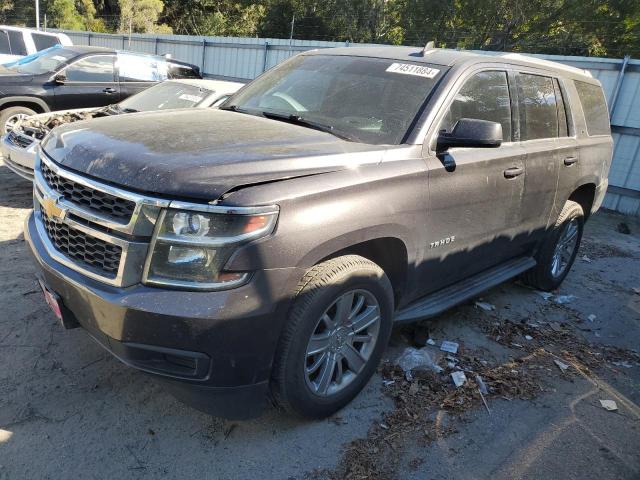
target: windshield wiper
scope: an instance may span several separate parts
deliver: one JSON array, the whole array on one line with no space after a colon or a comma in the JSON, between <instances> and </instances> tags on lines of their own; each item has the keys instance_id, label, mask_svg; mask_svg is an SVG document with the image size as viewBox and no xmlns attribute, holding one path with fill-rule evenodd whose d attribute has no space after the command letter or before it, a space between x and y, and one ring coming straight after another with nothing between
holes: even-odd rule
<instances>
[{"instance_id":1,"label":"windshield wiper","mask_svg":"<svg viewBox=\"0 0 640 480\"><path fill-rule=\"evenodd\" d=\"M333 126L323 124L307 119L295 114L283 114L266 111L262 111L261 113L264 117L276 120L285 121L294 124L307 127L320 131L331 134L341 139L349 141L356 141L356 139L342 132L337 132Z\"/></svg>"}]
</instances>

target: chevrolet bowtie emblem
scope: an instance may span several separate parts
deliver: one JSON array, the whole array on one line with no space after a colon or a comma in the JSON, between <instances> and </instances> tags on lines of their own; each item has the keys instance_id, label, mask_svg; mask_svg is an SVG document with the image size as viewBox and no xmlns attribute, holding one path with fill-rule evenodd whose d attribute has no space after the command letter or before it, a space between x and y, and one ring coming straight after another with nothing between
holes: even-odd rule
<instances>
[{"instance_id":1,"label":"chevrolet bowtie emblem","mask_svg":"<svg viewBox=\"0 0 640 480\"><path fill-rule=\"evenodd\" d=\"M45 197L40 205L42 209L49 218L57 222L61 222L66 217L67 210L58 206L58 198Z\"/></svg>"}]
</instances>

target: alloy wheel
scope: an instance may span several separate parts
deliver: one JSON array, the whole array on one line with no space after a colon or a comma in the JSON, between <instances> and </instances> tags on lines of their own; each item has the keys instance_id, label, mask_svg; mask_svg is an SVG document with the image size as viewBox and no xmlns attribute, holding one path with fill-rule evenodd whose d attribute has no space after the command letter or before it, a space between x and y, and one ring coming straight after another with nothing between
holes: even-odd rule
<instances>
[{"instance_id":1,"label":"alloy wheel","mask_svg":"<svg viewBox=\"0 0 640 480\"><path fill-rule=\"evenodd\" d=\"M342 390L360 374L373 352L377 341L381 323L380 306L374 295L368 291L359 289L346 292L336 299L319 319L307 345L306 352L305 372L307 385L314 394L321 396L331 396Z\"/></svg>"},{"instance_id":2,"label":"alloy wheel","mask_svg":"<svg viewBox=\"0 0 640 480\"><path fill-rule=\"evenodd\" d=\"M569 265L577 247L579 227L578 218L574 218L565 224L564 228L559 238L554 251L551 264L551 273L553 277L558 278L565 272Z\"/></svg>"}]
</instances>

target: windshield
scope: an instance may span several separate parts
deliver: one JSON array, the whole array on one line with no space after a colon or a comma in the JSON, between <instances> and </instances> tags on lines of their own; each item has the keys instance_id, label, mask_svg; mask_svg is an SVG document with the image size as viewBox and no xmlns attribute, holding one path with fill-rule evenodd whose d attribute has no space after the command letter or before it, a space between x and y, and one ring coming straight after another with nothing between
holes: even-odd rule
<instances>
[{"instance_id":1,"label":"windshield","mask_svg":"<svg viewBox=\"0 0 640 480\"><path fill-rule=\"evenodd\" d=\"M52 47L22 58L16 61L3 65L4 69L9 71L5 73L15 73L37 75L48 73L52 73L56 71L64 64L77 55L76 52L66 49L59 45Z\"/></svg>"},{"instance_id":2,"label":"windshield","mask_svg":"<svg viewBox=\"0 0 640 480\"><path fill-rule=\"evenodd\" d=\"M221 107L247 113L261 114L273 119L290 120L297 124L320 125L330 133L364 143L377 144L397 144L401 143L418 112L446 67L421 64L401 63L393 60L376 58L326 55L302 55L285 62L250 84Z\"/></svg>"},{"instance_id":3,"label":"windshield","mask_svg":"<svg viewBox=\"0 0 640 480\"><path fill-rule=\"evenodd\" d=\"M147 89L122 101L119 105L121 109L131 111L150 111L168 109L185 108L189 108L196 105L213 93L213 91L193 85L189 85L178 82L164 82Z\"/></svg>"}]
</instances>

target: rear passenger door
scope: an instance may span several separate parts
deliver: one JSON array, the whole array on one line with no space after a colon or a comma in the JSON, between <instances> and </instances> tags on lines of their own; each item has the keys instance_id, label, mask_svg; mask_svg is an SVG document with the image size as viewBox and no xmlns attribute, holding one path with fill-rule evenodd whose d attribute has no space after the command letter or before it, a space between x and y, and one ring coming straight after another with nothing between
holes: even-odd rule
<instances>
[{"instance_id":1,"label":"rear passenger door","mask_svg":"<svg viewBox=\"0 0 640 480\"><path fill-rule=\"evenodd\" d=\"M558 100L562 101L562 97L557 97L557 80L550 76L526 72L518 72L517 79L520 142L526 153L525 162L526 172L522 207L521 234L518 238L523 244L523 248L527 249L544 235L554 205L561 157L572 157L575 152L572 141L566 138L567 134L566 116L561 123L559 116ZM562 143L562 149L558 139L559 131L563 122L562 132L565 138ZM564 107L560 110L564 113Z\"/></svg>"},{"instance_id":2,"label":"rear passenger door","mask_svg":"<svg viewBox=\"0 0 640 480\"><path fill-rule=\"evenodd\" d=\"M58 74L54 94L55 109L59 110L105 106L119 101L119 89L115 78L114 63L115 55L92 55L81 59L67 67ZM59 75L64 75L63 80Z\"/></svg>"},{"instance_id":3,"label":"rear passenger door","mask_svg":"<svg viewBox=\"0 0 640 480\"><path fill-rule=\"evenodd\" d=\"M427 292L472 275L517 255L519 252L512 241L514 233L520 230L521 214L521 200L525 183L523 151L519 143L513 141L512 102L507 72L498 68L472 73L445 106L437 130L450 132L460 118L469 118L487 120L501 123L503 132L503 144L497 148L454 148L438 155L430 153L427 159L429 170L429 215L424 257L420 267L421 278ZM433 152L434 142L432 137L429 143ZM454 164L452 169L444 164Z\"/></svg>"}]
</instances>

